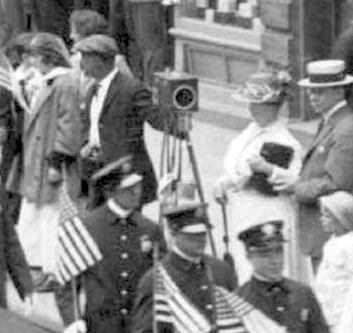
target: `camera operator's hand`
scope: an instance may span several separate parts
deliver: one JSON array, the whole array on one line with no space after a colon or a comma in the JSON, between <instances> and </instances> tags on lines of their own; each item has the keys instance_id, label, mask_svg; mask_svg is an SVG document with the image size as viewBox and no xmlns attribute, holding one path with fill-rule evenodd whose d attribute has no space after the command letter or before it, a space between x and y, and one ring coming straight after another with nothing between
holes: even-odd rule
<instances>
[{"instance_id":1,"label":"camera operator's hand","mask_svg":"<svg viewBox=\"0 0 353 333\"><path fill-rule=\"evenodd\" d=\"M219 178L216 183L213 189L213 194L216 201L220 204L224 204L228 203L227 192L228 189L230 185L230 181L229 181L228 177L224 176L220 178Z\"/></svg>"}]
</instances>

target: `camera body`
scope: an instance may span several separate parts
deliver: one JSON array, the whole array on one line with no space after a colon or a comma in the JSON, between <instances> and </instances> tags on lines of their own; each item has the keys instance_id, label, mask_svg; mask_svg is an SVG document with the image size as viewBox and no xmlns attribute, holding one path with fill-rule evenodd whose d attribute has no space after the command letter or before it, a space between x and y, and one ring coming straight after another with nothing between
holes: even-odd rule
<instances>
[{"instance_id":1,"label":"camera body","mask_svg":"<svg viewBox=\"0 0 353 333\"><path fill-rule=\"evenodd\" d=\"M154 73L153 98L154 103L160 106L162 110L170 112L179 112L183 113L196 112L198 111L198 79L195 77L187 74L165 70L167 71Z\"/></svg>"}]
</instances>

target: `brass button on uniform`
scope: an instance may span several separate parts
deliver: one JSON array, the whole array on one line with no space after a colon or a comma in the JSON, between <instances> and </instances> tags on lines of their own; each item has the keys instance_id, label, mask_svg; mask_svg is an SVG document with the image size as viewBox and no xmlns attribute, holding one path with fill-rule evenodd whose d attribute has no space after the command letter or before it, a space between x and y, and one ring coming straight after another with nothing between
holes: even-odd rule
<instances>
[{"instance_id":1,"label":"brass button on uniform","mask_svg":"<svg viewBox=\"0 0 353 333\"><path fill-rule=\"evenodd\" d=\"M203 285L199 288L204 291L208 290L208 286L207 285Z\"/></svg>"},{"instance_id":2,"label":"brass button on uniform","mask_svg":"<svg viewBox=\"0 0 353 333\"><path fill-rule=\"evenodd\" d=\"M127 240L127 236L125 235L121 235L120 239L123 241L126 241Z\"/></svg>"},{"instance_id":3,"label":"brass button on uniform","mask_svg":"<svg viewBox=\"0 0 353 333\"><path fill-rule=\"evenodd\" d=\"M122 296L126 296L128 293L128 291L124 289L122 290L120 291L122 292L120 292Z\"/></svg>"},{"instance_id":4,"label":"brass button on uniform","mask_svg":"<svg viewBox=\"0 0 353 333\"><path fill-rule=\"evenodd\" d=\"M121 258L125 260L128 259L129 255L128 257L128 253L125 252L121 254Z\"/></svg>"},{"instance_id":5,"label":"brass button on uniform","mask_svg":"<svg viewBox=\"0 0 353 333\"><path fill-rule=\"evenodd\" d=\"M126 308L122 308L120 311L121 314L123 315L127 315L128 314L128 310Z\"/></svg>"},{"instance_id":6,"label":"brass button on uniform","mask_svg":"<svg viewBox=\"0 0 353 333\"><path fill-rule=\"evenodd\" d=\"M206 310L212 310L213 309L213 305L212 304L208 304L205 306Z\"/></svg>"},{"instance_id":7,"label":"brass button on uniform","mask_svg":"<svg viewBox=\"0 0 353 333\"><path fill-rule=\"evenodd\" d=\"M126 278L128 277L128 273L126 271L122 271L124 272L121 272L120 276L121 274L121 277Z\"/></svg>"}]
</instances>

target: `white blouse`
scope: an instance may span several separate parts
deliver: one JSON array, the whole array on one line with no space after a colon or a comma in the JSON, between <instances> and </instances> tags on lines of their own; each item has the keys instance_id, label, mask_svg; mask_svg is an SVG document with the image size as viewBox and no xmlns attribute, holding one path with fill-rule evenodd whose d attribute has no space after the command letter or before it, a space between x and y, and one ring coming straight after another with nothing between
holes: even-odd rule
<instances>
[{"instance_id":1,"label":"white blouse","mask_svg":"<svg viewBox=\"0 0 353 333\"><path fill-rule=\"evenodd\" d=\"M336 325L340 319L345 302L350 288L353 282L353 230L341 236L332 236L325 244L323 250L323 258L319 267L315 283L315 288L318 299L320 302L329 325Z\"/></svg>"},{"instance_id":2,"label":"white blouse","mask_svg":"<svg viewBox=\"0 0 353 333\"><path fill-rule=\"evenodd\" d=\"M282 122L278 121L265 127L260 127L254 122L248 125L231 143L224 159L224 166L227 175L231 181L233 190L241 190L253 174L247 160L254 156L258 156L262 147L265 142L273 142L292 147L294 151L292 160L288 169L275 166L272 174L268 181L274 184L279 183L284 179L295 177L299 174L302 164L303 151L300 144L285 126Z\"/></svg>"}]
</instances>

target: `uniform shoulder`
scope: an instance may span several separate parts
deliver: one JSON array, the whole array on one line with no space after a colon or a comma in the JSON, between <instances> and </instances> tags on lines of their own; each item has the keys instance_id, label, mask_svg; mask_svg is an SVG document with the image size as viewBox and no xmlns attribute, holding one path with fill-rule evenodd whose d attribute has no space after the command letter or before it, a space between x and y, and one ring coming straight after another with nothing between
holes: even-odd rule
<instances>
[{"instance_id":1,"label":"uniform shoulder","mask_svg":"<svg viewBox=\"0 0 353 333\"><path fill-rule=\"evenodd\" d=\"M113 215L112 213L106 205L103 205L94 210L87 216L82 220L84 220L84 224L89 228L95 228L100 225L102 221L107 221L111 219Z\"/></svg>"},{"instance_id":2,"label":"uniform shoulder","mask_svg":"<svg viewBox=\"0 0 353 333\"><path fill-rule=\"evenodd\" d=\"M231 272L231 269L229 265L225 262L221 260L216 258L209 255L206 255L204 256L206 263L210 265L214 271L219 272Z\"/></svg>"},{"instance_id":3,"label":"uniform shoulder","mask_svg":"<svg viewBox=\"0 0 353 333\"><path fill-rule=\"evenodd\" d=\"M345 110L344 116L341 119L337 124L337 129L336 133L339 135L345 136L348 135L353 136L353 110L349 107L348 106Z\"/></svg>"},{"instance_id":4,"label":"uniform shoulder","mask_svg":"<svg viewBox=\"0 0 353 333\"><path fill-rule=\"evenodd\" d=\"M139 226L143 227L159 229L159 224L151 219L148 218L141 213L137 211L132 214L132 218L137 222Z\"/></svg>"},{"instance_id":5,"label":"uniform shoulder","mask_svg":"<svg viewBox=\"0 0 353 333\"><path fill-rule=\"evenodd\" d=\"M296 292L294 293L311 294L309 295L313 294L311 287L301 282L296 281L286 278L284 278L285 286L291 291Z\"/></svg>"}]
</instances>

